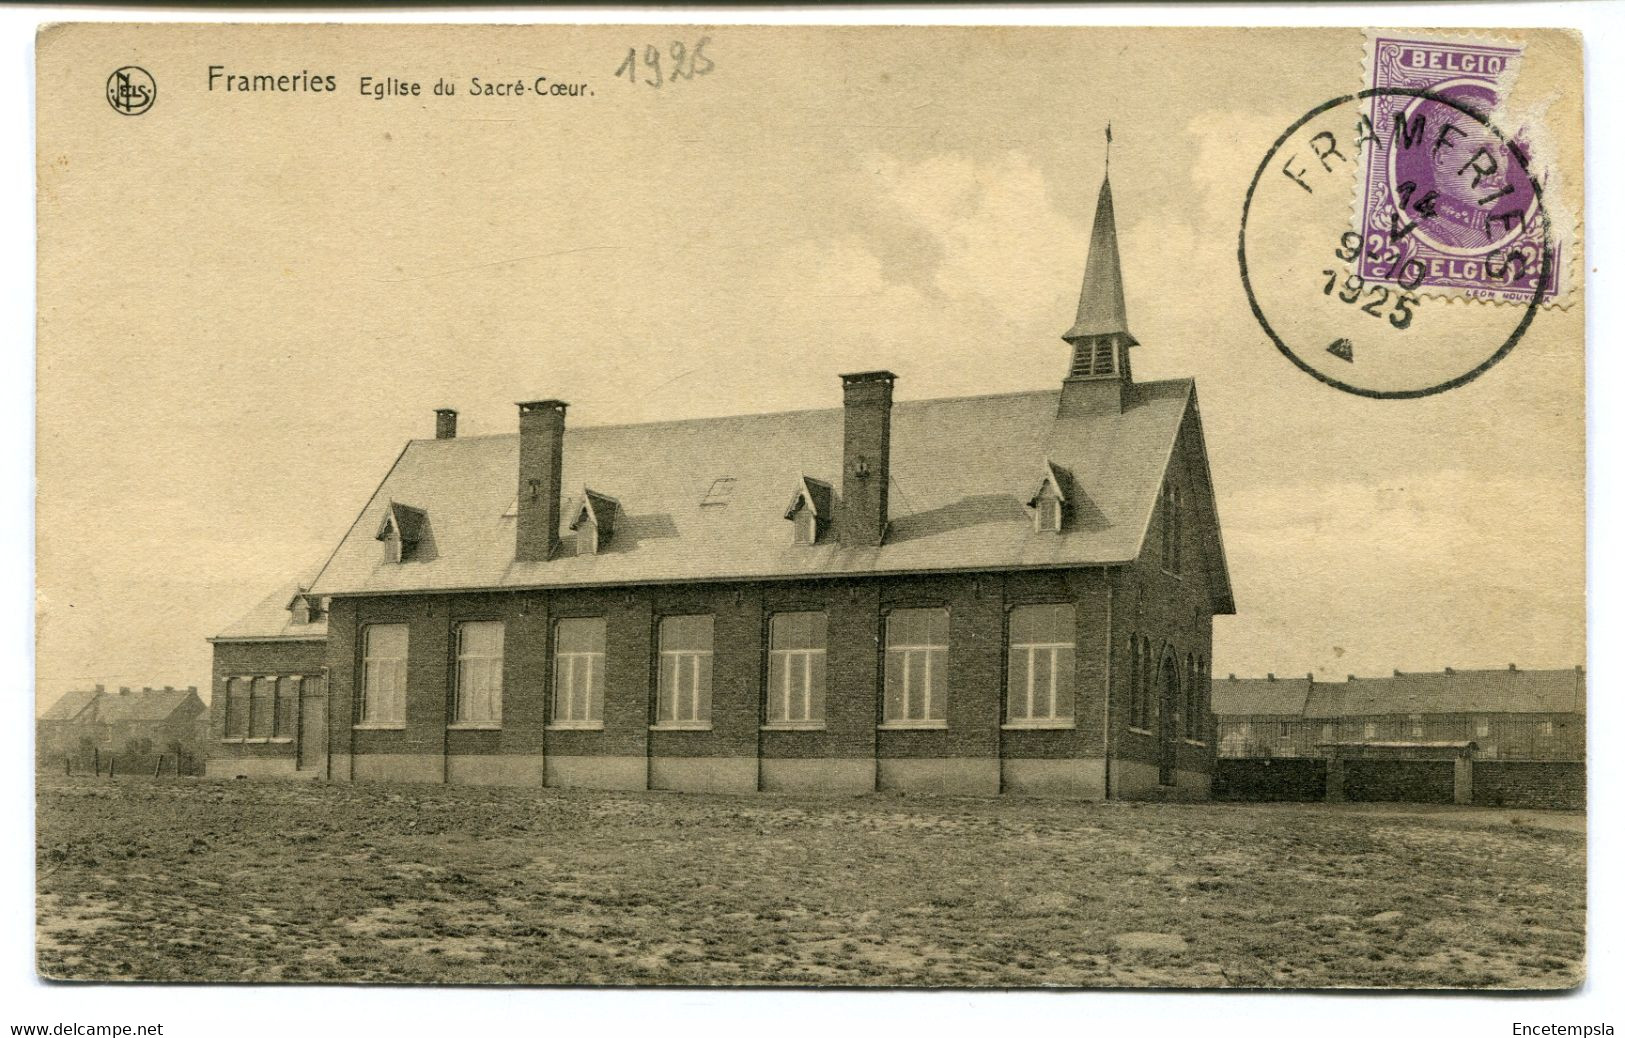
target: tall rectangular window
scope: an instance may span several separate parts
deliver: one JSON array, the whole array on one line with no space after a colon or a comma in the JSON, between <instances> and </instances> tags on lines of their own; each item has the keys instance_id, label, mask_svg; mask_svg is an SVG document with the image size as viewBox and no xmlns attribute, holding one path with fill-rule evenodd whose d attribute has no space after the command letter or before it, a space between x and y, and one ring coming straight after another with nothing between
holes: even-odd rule
<instances>
[{"instance_id":1,"label":"tall rectangular window","mask_svg":"<svg viewBox=\"0 0 1625 1038\"><path fill-rule=\"evenodd\" d=\"M884 719L885 723L946 722L949 611L940 607L894 610L886 619L886 638Z\"/></svg>"},{"instance_id":2,"label":"tall rectangular window","mask_svg":"<svg viewBox=\"0 0 1625 1038\"><path fill-rule=\"evenodd\" d=\"M243 677L229 678L227 689L225 737L235 739L245 738L248 734L250 687L251 679Z\"/></svg>"},{"instance_id":3,"label":"tall rectangular window","mask_svg":"<svg viewBox=\"0 0 1625 1038\"><path fill-rule=\"evenodd\" d=\"M273 737L284 739L291 739L295 737L298 712L298 703L300 691L300 678L296 676L281 676L277 681Z\"/></svg>"},{"instance_id":4,"label":"tall rectangular window","mask_svg":"<svg viewBox=\"0 0 1625 1038\"><path fill-rule=\"evenodd\" d=\"M1009 619L1007 685L1007 721L1016 724L1072 721L1073 715L1075 656L1075 623L1073 607L1066 604L1017 607L1011 611Z\"/></svg>"},{"instance_id":5,"label":"tall rectangular window","mask_svg":"<svg viewBox=\"0 0 1625 1038\"><path fill-rule=\"evenodd\" d=\"M553 718L554 724L589 726L603 723L606 620L601 617L559 619L555 632Z\"/></svg>"},{"instance_id":6,"label":"tall rectangular window","mask_svg":"<svg viewBox=\"0 0 1625 1038\"><path fill-rule=\"evenodd\" d=\"M771 621L767 706L768 723L795 724L822 724L825 719L826 657L827 614L823 612L788 612L775 614Z\"/></svg>"},{"instance_id":7,"label":"tall rectangular window","mask_svg":"<svg viewBox=\"0 0 1625 1038\"><path fill-rule=\"evenodd\" d=\"M250 707L249 737L257 739L271 738L274 728L274 678L260 676L253 679Z\"/></svg>"},{"instance_id":8,"label":"tall rectangular window","mask_svg":"<svg viewBox=\"0 0 1625 1038\"><path fill-rule=\"evenodd\" d=\"M456 722L466 724L500 724L501 714L504 625L497 621L462 622L457 629Z\"/></svg>"},{"instance_id":9,"label":"tall rectangular window","mask_svg":"<svg viewBox=\"0 0 1625 1038\"><path fill-rule=\"evenodd\" d=\"M659 626L659 680L657 722L662 725L704 727L709 725L711 716L713 621L709 614L665 617Z\"/></svg>"},{"instance_id":10,"label":"tall rectangular window","mask_svg":"<svg viewBox=\"0 0 1625 1038\"><path fill-rule=\"evenodd\" d=\"M376 724L405 724L405 696L407 665L408 629L406 624L379 624L368 626L364 631L362 722Z\"/></svg>"}]
</instances>

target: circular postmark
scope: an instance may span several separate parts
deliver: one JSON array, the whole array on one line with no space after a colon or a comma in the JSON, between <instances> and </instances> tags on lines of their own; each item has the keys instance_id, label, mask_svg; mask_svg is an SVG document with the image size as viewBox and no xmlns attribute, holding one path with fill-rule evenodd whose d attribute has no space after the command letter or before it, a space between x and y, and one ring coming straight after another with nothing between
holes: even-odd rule
<instances>
[{"instance_id":1,"label":"circular postmark","mask_svg":"<svg viewBox=\"0 0 1625 1038\"><path fill-rule=\"evenodd\" d=\"M1281 353L1300 369L1333 388L1377 399L1408 399L1436 394L1468 383L1502 360L1517 344L1549 295L1554 263L1539 181L1529 175L1526 147L1491 124L1473 84L1458 89L1375 88L1333 99L1307 112L1276 139L1258 166L1244 200L1238 246L1241 277L1254 317ZM1441 297L1440 292L1472 296L1466 303ZM1463 283L1485 289L1475 293L1460 290Z\"/></svg>"},{"instance_id":2,"label":"circular postmark","mask_svg":"<svg viewBox=\"0 0 1625 1038\"><path fill-rule=\"evenodd\" d=\"M156 98L157 88L153 77L143 68L131 65L116 69L108 78L105 88L106 98L113 109L122 115L133 116L142 114L151 108Z\"/></svg>"}]
</instances>

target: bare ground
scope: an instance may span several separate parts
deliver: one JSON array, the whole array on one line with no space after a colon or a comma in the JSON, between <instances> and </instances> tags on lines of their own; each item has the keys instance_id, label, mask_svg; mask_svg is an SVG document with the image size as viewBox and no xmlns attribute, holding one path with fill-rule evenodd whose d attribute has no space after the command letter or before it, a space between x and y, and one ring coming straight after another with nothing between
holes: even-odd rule
<instances>
[{"instance_id":1,"label":"bare ground","mask_svg":"<svg viewBox=\"0 0 1625 1038\"><path fill-rule=\"evenodd\" d=\"M453 983L922 986L1571 987L1584 979L1584 817L1576 814L1366 805L1096 804L1019 799L797 798L474 788L41 777L38 798L38 969L54 979Z\"/></svg>"}]
</instances>

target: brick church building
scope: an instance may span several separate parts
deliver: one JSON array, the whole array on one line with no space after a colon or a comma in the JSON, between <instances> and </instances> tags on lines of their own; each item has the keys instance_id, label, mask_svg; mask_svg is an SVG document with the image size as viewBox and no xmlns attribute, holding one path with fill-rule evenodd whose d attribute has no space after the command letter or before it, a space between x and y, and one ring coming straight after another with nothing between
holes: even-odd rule
<instances>
[{"instance_id":1,"label":"brick church building","mask_svg":"<svg viewBox=\"0 0 1625 1038\"><path fill-rule=\"evenodd\" d=\"M899 378L886 370L840 376L840 408L623 426L572 425L562 400L519 403L517 434L459 438L455 411L437 412L436 438L410 441L319 575L288 604L324 610L320 677L303 655L289 668L326 690L321 772L332 779L725 791L1010 793L1101 796L1207 796L1217 746L1208 693L1212 616L1234 611L1193 382L1134 382L1110 187L1102 183L1075 323L1064 335L1072 361L1058 388L969 398L894 400ZM270 618L216 644L217 773L232 774L254 747L228 704L274 661L276 634L299 628L297 651L308 655L312 629ZM259 758L308 754L311 737L291 718L287 743L264 743Z\"/></svg>"}]
</instances>

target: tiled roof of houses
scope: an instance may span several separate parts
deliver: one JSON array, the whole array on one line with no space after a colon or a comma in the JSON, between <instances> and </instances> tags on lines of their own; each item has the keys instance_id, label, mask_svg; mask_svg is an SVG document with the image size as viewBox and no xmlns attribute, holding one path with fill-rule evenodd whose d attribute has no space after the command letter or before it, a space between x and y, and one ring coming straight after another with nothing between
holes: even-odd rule
<instances>
[{"instance_id":1,"label":"tiled roof of houses","mask_svg":"<svg viewBox=\"0 0 1625 1038\"><path fill-rule=\"evenodd\" d=\"M1215 679L1212 683L1212 710L1218 716L1269 716L1296 717L1302 715L1311 684L1307 678L1259 679L1239 679L1233 677L1225 679Z\"/></svg>"},{"instance_id":2,"label":"tiled roof of houses","mask_svg":"<svg viewBox=\"0 0 1625 1038\"><path fill-rule=\"evenodd\" d=\"M1341 682L1260 679L1223 679L1213 681L1213 710L1220 716L1296 715L1297 711L1285 710L1295 700L1304 718L1426 714L1543 713L1583 713L1585 709L1585 674L1582 669L1552 670L1507 670L1452 670L1424 673L1402 673L1376 678L1351 677Z\"/></svg>"},{"instance_id":3,"label":"tiled roof of houses","mask_svg":"<svg viewBox=\"0 0 1625 1038\"><path fill-rule=\"evenodd\" d=\"M51 706L38 715L38 719L45 721L70 721L74 719L92 703L100 693L98 690L71 690L58 697Z\"/></svg>"},{"instance_id":4,"label":"tiled roof of houses","mask_svg":"<svg viewBox=\"0 0 1625 1038\"><path fill-rule=\"evenodd\" d=\"M324 613L320 619L304 624L296 624L289 606L294 596L302 592L307 585L286 584L269 594L244 615L214 636L210 641L281 640L323 640L327 634L327 624Z\"/></svg>"},{"instance_id":5,"label":"tiled roof of houses","mask_svg":"<svg viewBox=\"0 0 1625 1038\"><path fill-rule=\"evenodd\" d=\"M106 723L133 722L152 722L169 720L192 702L196 703L196 712L201 712L202 702L193 689L143 689L101 694L94 704L96 721Z\"/></svg>"},{"instance_id":6,"label":"tiled roof of houses","mask_svg":"<svg viewBox=\"0 0 1625 1038\"><path fill-rule=\"evenodd\" d=\"M562 549L550 561L516 562L514 517L519 441L517 434L410 442L316 580L312 592L323 595L829 576L872 573L1055 567L1125 563L1138 557L1182 421L1195 404L1193 382L1176 380L1126 386L1122 411L1059 419L1057 390L896 403L892 410L890 521L882 546L795 545L783 510L804 475L840 488L844 418L839 409L629 425L568 427L564 435L562 487L591 487L620 501L614 537L597 555L575 555L572 535L561 521ZM1068 527L1060 534L1035 531L1025 507L1048 459L1071 473ZM407 562L389 563L373 536L391 502L408 503L426 514L421 543ZM1213 569L1209 576L1217 612L1234 611L1210 492L1202 494ZM732 479L726 500L701 505L714 483Z\"/></svg>"}]
</instances>

